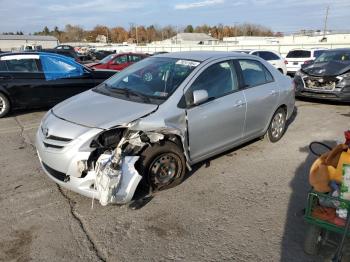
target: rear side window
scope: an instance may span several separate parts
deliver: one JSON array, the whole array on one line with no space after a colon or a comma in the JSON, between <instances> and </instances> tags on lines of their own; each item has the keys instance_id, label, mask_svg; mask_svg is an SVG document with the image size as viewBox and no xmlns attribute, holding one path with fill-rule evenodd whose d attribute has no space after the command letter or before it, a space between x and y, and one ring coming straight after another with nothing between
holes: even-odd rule
<instances>
[{"instance_id":1,"label":"rear side window","mask_svg":"<svg viewBox=\"0 0 350 262\"><path fill-rule=\"evenodd\" d=\"M118 57L114 59L114 63L117 64L122 64L127 63L127 56L125 55L121 55L123 56L118 56Z\"/></svg>"},{"instance_id":2,"label":"rear side window","mask_svg":"<svg viewBox=\"0 0 350 262\"><path fill-rule=\"evenodd\" d=\"M290 51L287 55L286 58L310 58L311 56L311 51L303 50L292 50L294 51Z\"/></svg>"},{"instance_id":3,"label":"rear side window","mask_svg":"<svg viewBox=\"0 0 350 262\"><path fill-rule=\"evenodd\" d=\"M280 60L280 57L273 53L272 52L260 51L258 54L258 56L267 61L276 60Z\"/></svg>"},{"instance_id":4,"label":"rear side window","mask_svg":"<svg viewBox=\"0 0 350 262\"><path fill-rule=\"evenodd\" d=\"M251 87L268 83L273 81L273 78L271 74L259 61L251 60L239 60L239 64L241 68L244 80L244 81L246 87Z\"/></svg>"},{"instance_id":5,"label":"rear side window","mask_svg":"<svg viewBox=\"0 0 350 262\"><path fill-rule=\"evenodd\" d=\"M10 60L5 60L8 71L17 72L39 72L38 67L36 61L38 60L34 59L12 59Z\"/></svg>"},{"instance_id":6,"label":"rear side window","mask_svg":"<svg viewBox=\"0 0 350 262\"><path fill-rule=\"evenodd\" d=\"M132 62L137 62L141 60L143 58L141 56L135 55L129 55L129 61Z\"/></svg>"},{"instance_id":7,"label":"rear side window","mask_svg":"<svg viewBox=\"0 0 350 262\"><path fill-rule=\"evenodd\" d=\"M72 59L64 57L42 56L40 58L43 70L46 80L50 80L70 78L74 78L82 76L84 74L84 70L83 67L73 61Z\"/></svg>"},{"instance_id":8,"label":"rear side window","mask_svg":"<svg viewBox=\"0 0 350 262\"><path fill-rule=\"evenodd\" d=\"M192 104L193 101L192 92L196 90L207 90L209 98L217 98L225 95L234 91L238 90L238 83L237 76L235 70L233 70L231 66L231 62L226 61L212 65L203 71L194 82L189 90L186 95L186 99L189 104Z\"/></svg>"}]
</instances>

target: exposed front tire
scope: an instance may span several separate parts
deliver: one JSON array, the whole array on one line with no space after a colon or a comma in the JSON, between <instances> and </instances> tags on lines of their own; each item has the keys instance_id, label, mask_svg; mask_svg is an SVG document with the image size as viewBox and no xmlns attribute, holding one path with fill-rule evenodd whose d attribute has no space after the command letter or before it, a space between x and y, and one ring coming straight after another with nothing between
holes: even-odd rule
<instances>
[{"instance_id":1,"label":"exposed front tire","mask_svg":"<svg viewBox=\"0 0 350 262\"><path fill-rule=\"evenodd\" d=\"M146 185L150 187L153 192L171 188L181 183L185 175L186 169L186 163L184 155L182 150L177 144L167 141L161 144L155 144L145 149L142 153L138 162L137 167L140 173L143 177L143 181Z\"/></svg>"},{"instance_id":2,"label":"exposed front tire","mask_svg":"<svg viewBox=\"0 0 350 262\"><path fill-rule=\"evenodd\" d=\"M10 109L10 103L8 99L4 94L0 93L0 118L4 117L5 116L9 113Z\"/></svg>"},{"instance_id":3,"label":"exposed front tire","mask_svg":"<svg viewBox=\"0 0 350 262\"><path fill-rule=\"evenodd\" d=\"M268 129L265 136L268 141L274 143L280 140L282 137L285 131L286 127L286 113L284 109L283 108L279 108L275 113L273 116Z\"/></svg>"}]
</instances>

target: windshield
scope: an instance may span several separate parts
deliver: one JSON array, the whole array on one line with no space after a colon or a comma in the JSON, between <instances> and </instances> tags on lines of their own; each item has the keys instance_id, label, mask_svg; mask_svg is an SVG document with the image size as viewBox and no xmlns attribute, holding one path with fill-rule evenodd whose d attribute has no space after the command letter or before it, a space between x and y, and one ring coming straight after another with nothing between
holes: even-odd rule
<instances>
[{"instance_id":1,"label":"windshield","mask_svg":"<svg viewBox=\"0 0 350 262\"><path fill-rule=\"evenodd\" d=\"M111 54L107 56L101 60L100 61L99 63L103 64L107 64L110 60L112 60L115 54Z\"/></svg>"},{"instance_id":2,"label":"windshield","mask_svg":"<svg viewBox=\"0 0 350 262\"><path fill-rule=\"evenodd\" d=\"M171 58L162 58L152 57L140 61L127 68L104 82L104 84L97 87L97 91L107 91L109 95L124 93L130 98L130 94L146 97L151 103L151 99L161 100L165 101L200 63L195 61Z\"/></svg>"},{"instance_id":3,"label":"windshield","mask_svg":"<svg viewBox=\"0 0 350 262\"><path fill-rule=\"evenodd\" d=\"M350 59L350 50L344 50L340 51L327 51L320 55L315 61L315 63L319 63L333 61L349 61Z\"/></svg>"}]
</instances>

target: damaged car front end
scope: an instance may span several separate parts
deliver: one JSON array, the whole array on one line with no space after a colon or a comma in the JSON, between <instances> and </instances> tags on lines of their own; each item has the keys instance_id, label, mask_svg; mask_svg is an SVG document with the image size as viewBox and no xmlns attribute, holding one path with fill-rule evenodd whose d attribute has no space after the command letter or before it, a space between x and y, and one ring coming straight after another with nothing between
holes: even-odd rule
<instances>
[{"instance_id":1,"label":"damaged car front end","mask_svg":"<svg viewBox=\"0 0 350 262\"><path fill-rule=\"evenodd\" d=\"M146 100L142 95L129 91L112 90L106 83L76 97L71 98L56 106L45 115L36 136L36 146L40 162L45 173L59 185L82 195L99 200L102 205L106 205L110 203L123 204L130 202L133 198L137 189L145 191L156 191L171 187L179 183L183 177L186 167L191 167L183 160L188 159L185 141L186 126L184 113L180 109L177 113L171 112L171 117L167 118L167 114L148 117L158 110L159 106L166 99L155 97ZM148 155L152 155L156 145L170 143L179 149L178 151L159 154L159 159L153 163L148 162ZM181 78L177 85L193 70L194 66L186 66L181 73ZM152 177L145 177L140 173L144 171L144 163L151 171L147 170L148 173L152 173ZM122 78L122 82L132 81L129 76ZM158 68L153 67L151 72L155 75ZM93 103L92 107L86 106ZM177 63L171 60L171 64Z\"/></svg>"},{"instance_id":2,"label":"damaged car front end","mask_svg":"<svg viewBox=\"0 0 350 262\"><path fill-rule=\"evenodd\" d=\"M295 75L294 81L296 86L296 96L301 97L313 98L346 102L350 102L350 49L333 49L325 52L312 63L304 66Z\"/></svg>"}]
</instances>

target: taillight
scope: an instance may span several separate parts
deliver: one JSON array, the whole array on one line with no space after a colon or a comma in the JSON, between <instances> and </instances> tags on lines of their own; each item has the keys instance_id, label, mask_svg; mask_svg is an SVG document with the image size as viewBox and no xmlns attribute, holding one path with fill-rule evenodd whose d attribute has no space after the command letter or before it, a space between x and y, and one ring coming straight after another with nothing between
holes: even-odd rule
<instances>
[{"instance_id":1,"label":"taillight","mask_svg":"<svg viewBox=\"0 0 350 262\"><path fill-rule=\"evenodd\" d=\"M284 60L284 64L286 64L287 66L288 62L287 60L286 60Z\"/></svg>"}]
</instances>

